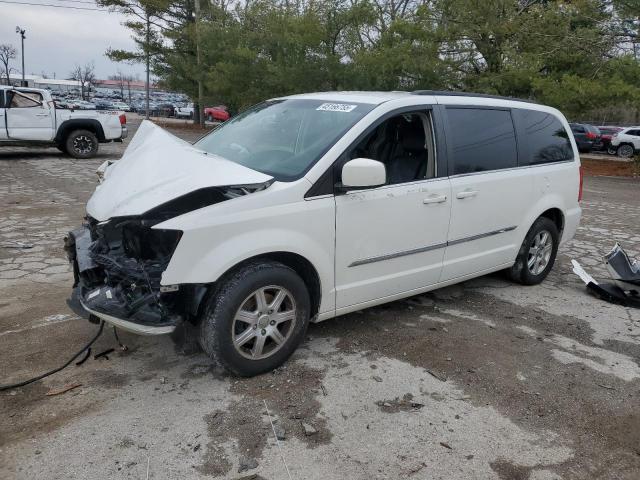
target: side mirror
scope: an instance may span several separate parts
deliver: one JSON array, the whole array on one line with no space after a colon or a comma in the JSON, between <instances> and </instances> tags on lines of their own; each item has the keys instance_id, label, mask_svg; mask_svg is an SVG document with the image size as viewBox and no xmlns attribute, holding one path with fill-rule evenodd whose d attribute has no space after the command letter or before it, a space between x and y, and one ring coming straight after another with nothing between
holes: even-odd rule
<instances>
[{"instance_id":1,"label":"side mirror","mask_svg":"<svg viewBox=\"0 0 640 480\"><path fill-rule=\"evenodd\" d=\"M381 162L376 160L365 158L356 158L345 163L342 169L342 188L346 190L351 189L356 189L376 187L386 184L386 170L385 165Z\"/></svg>"}]
</instances>

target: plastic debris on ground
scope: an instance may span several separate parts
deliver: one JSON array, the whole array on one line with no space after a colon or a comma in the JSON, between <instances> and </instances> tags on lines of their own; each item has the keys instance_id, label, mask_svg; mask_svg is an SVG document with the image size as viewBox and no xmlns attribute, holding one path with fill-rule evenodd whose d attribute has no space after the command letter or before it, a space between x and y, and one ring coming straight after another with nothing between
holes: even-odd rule
<instances>
[{"instance_id":1,"label":"plastic debris on ground","mask_svg":"<svg viewBox=\"0 0 640 480\"><path fill-rule=\"evenodd\" d=\"M604 256L606 267L611 277L612 282L600 282L596 280L589 274L584 269L576 260L572 260L573 272L581 278L586 285L589 292L607 302L638 308L640 308L640 263L636 260L632 260L617 242L612 250Z\"/></svg>"}]
</instances>

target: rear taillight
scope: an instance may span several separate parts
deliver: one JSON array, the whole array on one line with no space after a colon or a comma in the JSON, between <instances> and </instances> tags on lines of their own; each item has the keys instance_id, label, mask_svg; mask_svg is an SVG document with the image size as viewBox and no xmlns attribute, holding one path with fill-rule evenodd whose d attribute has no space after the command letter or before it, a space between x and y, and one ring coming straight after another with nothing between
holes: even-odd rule
<instances>
[{"instance_id":1,"label":"rear taillight","mask_svg":"<svg viewBox=\"0 0 640 480\"><path fill-rule=\"evenodd\" d=\"M594 133L592 132L587 132L586 134L586 138L591 140L595 140L597 137L598 136Z\"/></svg>"},{"instance_id":2,"label":"rear taillight","mask_svg":"<svg viewBox=\"0 0 640 480\"><path fill-rule=\"evenodd\" d=\"M578 202L582 202L583 192L583 181L584 175L582 166L580 166L579 169L579 185Z\"/></svg>"},{"instance_id":3,"label":"rear taillight","mask_svg":"<svg viewBox=\"0 0 640 480\"><path fill-rule=\"evenodd\" d=\"M119 114L119 120L121 125L125 125L126 123L126 116L125 114L121 114L120 116Z\"/></svg>"}]
</instances>

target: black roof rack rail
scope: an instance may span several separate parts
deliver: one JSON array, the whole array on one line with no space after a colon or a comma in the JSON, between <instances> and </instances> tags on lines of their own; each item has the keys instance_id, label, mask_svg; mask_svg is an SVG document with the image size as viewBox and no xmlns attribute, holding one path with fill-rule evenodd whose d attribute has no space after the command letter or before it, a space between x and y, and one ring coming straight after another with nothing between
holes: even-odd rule
<instances>
[{"instance_id":1,"label":"black roof rack rail","mask_svg":"<svg viewBox=\"0 0 640 480\"><path fill-rule=\"evenodd\" d=\"M468 92L454 91L425 90L424 90L416 90L411 92L411 94L418 95L446 96L452 96L473 97L486 98L508 100L513 101L517 101L527 103L538 104L535 101L526 99L488 94Z\"/></svg>"}]
</instances>

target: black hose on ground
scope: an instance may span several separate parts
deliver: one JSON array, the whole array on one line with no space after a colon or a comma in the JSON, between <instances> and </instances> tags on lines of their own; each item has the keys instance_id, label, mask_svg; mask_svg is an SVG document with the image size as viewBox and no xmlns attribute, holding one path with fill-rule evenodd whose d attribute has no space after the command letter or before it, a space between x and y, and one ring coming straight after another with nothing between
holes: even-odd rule
<instances>
[{"instance_id":1,"label":"black hose on ground","mask_svg":"<svg viewBox=\"0 0 640 480\"><path fill-rule=\"evenodd\" d=\"M0 391L4 391L12 389L17 388L30 384L56 373L62 370L68 366L73 362L91 346L99 337L102 333L104 328L104 321L101 321L99 329L96 335L92 339L89 343L88 343L69 360L63 365L57 368L33 378L18 383L5 385L0 385Z\"/></svg>"}]
</instances>

